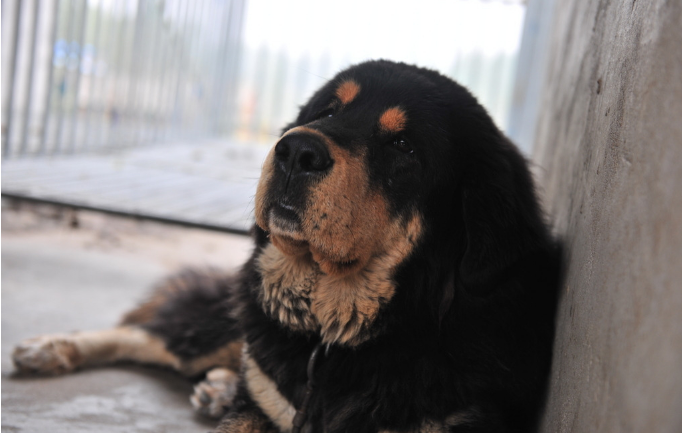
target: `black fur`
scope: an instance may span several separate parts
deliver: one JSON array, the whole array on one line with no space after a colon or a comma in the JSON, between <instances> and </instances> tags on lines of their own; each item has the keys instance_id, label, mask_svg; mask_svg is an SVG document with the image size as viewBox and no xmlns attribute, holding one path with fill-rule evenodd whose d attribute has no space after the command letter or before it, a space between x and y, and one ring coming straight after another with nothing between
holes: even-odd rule
<instances>
[{"instance_id":1,"label":"black fur","mask_svg":"<svg viewBox=\"0 0 682 433\"><path fill-rule=\"evenodd\" d=\"M216 272L209 273L186 270L164 282L155 292L156 296L163 296L169 299L155 309L155 314L151 320L137 325L165 339L167 349L183 360L190 360L210 353L224 345L241 337L241 332L233 315L234 305L232 300L235 278L223 276Z\"/></svg>"},{"instance_id":2,"label":"black fur","mask_svg":"<svg viewBox=\"0 0 682 433\"><path fill-rule=\"evenodd\" d=\"M439 422L458 412L463 421L447 430L453 432L532 432L550 366L556 290L559 273L559 250L545 227L525 159L497 128L469 91L436 72L390 61L366 62L342 72L314 95L301 110L298 119L285 130L310 123L328 107L338 83L352 77L362 88L351 108L319 124L321 129L339 145L352 151L365 145L371 183L389 202L391 215L398 216L417 211L422 215L423 232L413 252L395 271L396 294L385 304L372 326L382 332L356 347L332 346L316 367L316 385L309 411L308 428L314 432L418 431L426 420ZM262 288L256 260L270 241L266 232L255 226L256 249L229 295L224 289L209 290L210 295L183 295L163 309L150 329L167 339L170 349L183 357L204 353L240 334L247 341L250 355L277 385L280 393L297 408L305 393L307 359L320 338L315 334L292 331L264 313L258 298ZM409 125L398 135L413 147L414 154L401 153L389 145L396 137L377 130L373 123L382 110L397 105L406 111ZM228 418L254 408L244 385ZM229 318L231 308L238 313L238 323Z\"/></svg>"}]
</instances>

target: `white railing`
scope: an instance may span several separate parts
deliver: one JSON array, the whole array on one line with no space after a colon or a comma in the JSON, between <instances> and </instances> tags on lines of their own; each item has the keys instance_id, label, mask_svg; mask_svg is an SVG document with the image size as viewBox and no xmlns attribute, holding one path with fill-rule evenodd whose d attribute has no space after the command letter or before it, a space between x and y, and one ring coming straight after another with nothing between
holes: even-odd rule
<instances>
[{"instance_id":1,"label":"white railing","mask_svg":"<svg viewBox=\"0 0 682 433\"><path fill-rule=\"evenodd\" d=\"M229 133L233 109L244 0L2 0L2 55L3 80L2 121L2 159L15 156L61 154L163 141L169 138L192 138Z\"/></svg>"}]
</instances>

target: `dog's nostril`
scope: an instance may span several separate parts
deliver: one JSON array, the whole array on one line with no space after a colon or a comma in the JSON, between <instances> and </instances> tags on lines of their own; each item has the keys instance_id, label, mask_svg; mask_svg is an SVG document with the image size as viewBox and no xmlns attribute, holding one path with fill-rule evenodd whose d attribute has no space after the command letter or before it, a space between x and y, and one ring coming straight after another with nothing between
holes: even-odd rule
<instances>
[{"instance_id":1,"label":"dog's nostril","mask_svg":"<svg viewBox=\"0 0 682 433\"><path fill-rule=\"evenodd\" d=\"M302 135L297 134L284 137L275 147L275 156L277 160L284 164L283 167L286 171L293 174L322 172L328 169L333 163L326 146L318 137L306 134Z\"/></svg>"},{"instance_id":2,"label":"dog's nostril","mask_svg":"<svg viewBox=\"0 0 682 433\"><path fill-rule=\"evenodd\" d=\"M328 167L329 161L325 156L320 153L314 151L310 149L301 149L297 155L298 159L298 164L301 170L306 172L319 171L323 171Z\"/></svg>"},{"instance_id":3,"label":"dog's nostril","mask_svg":"<svg viewBox=\"0 0 682 433\"><path fill-rule=\"evenodd\" d=\"M275 157L279 160L285 162L289 159L290 154L290 150L288 145L286 141L284 140L280 140L275 147Z\"/></svg>"}]
</instances>

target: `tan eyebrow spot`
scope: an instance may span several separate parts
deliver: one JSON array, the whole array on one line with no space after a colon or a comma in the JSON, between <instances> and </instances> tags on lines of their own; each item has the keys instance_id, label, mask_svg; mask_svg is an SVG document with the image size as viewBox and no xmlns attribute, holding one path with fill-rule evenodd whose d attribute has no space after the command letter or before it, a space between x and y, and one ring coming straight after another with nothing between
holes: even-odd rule
<instances>
[{"instance_id":1,"label":"tan eyebrow spot","mask_svg":"<svg viewBox=\"0 0 682 433\"><path fill-rule=\"evenodd\" d=\"M356 97L360 90L360 85L356 82L352 80L345 80L336 90L336 95L344 106L348 104Z\"/></svg>"},{"instance_id":2,"label":"tan eyebrow spot","mask_svg":"<svg viewBox=\"0 0 682 433\"><path fill-rule=\"evenodd\" d=\"M382 131L387 132L393 133L402 131L404 129L407 119L406 113L402 109L398 107L392 107L383 112L379 120L379 124Z\"/></svg>"}]
</instances>

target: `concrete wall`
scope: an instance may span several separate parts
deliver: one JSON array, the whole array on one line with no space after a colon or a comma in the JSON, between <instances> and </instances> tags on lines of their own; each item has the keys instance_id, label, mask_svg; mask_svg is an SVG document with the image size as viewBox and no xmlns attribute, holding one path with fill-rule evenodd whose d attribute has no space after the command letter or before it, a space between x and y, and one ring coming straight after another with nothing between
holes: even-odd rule
<instances>
[{"instance_id":1,"label":"concrete wall","mask_svg":"<svg viewBox=\"0 0 682 433\"><path fill-rule=\"evenodd\" d=\"M544 432L682 432L682 1L676 0L564 0L556 2L546 77L536 135L534 156L548 211L559 235L565 239L567 271L558 316L558 329L548 405L543 421Z\"/></svg>"}]
</instances>

